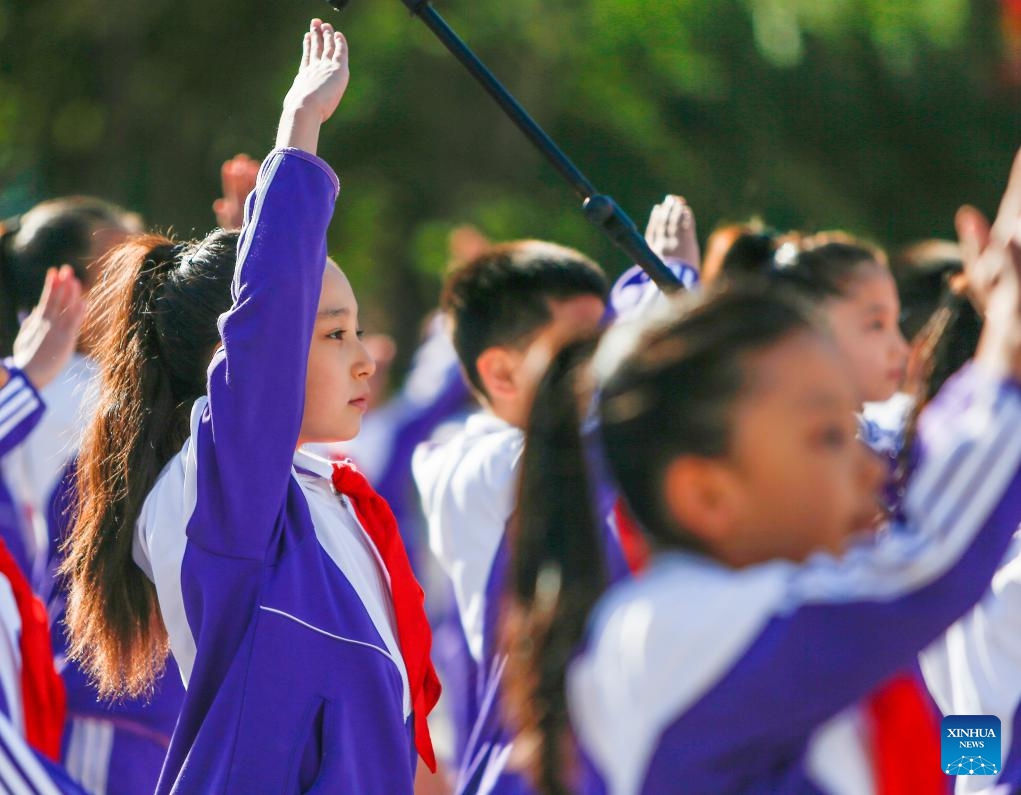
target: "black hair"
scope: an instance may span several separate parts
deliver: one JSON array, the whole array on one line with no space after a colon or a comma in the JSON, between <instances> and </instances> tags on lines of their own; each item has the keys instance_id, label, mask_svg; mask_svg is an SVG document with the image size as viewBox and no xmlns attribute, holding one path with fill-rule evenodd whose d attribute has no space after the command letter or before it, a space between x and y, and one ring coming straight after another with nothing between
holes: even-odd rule
<instances>
[{"instance_id":1,"label":"black hair","mask_svg":"<svg viewBox=\"0 0 1021 795\"><path fill-rule=\"evenodd\" d=\"M535 334L552 319L550 301L590 295L605 301L608 290L606 278L599 266L575 250L547 242L525 240L493 246L466 263L454 267L448 275L442 292L441 307L450 319L453 344L470 384L482 395L486 394L477 367L477 359L487 349L494 346L520 347L528 344Z\"/></svg>"},{"instance_id":2,"label":"black hair","mask_svg":"<svg viewBox=\"0 0 1021 795\"><path fill-rule=\"evenodd\" d=\"M966 296L952 287L951 279L964 271L959 246L948 241L926 240L907 247L894 260L892 271L897 282L901 303L901 329L906 339L912 341L921 372L915 391L923 404L932 398L947 379L975 355L982 327L982 319Z\"/></svg>"},{"instance_id":3,"label":"black hair","mask_svg":"<svg viewBox=\"0 0 1021 795\"><path fill-rule=\"evenodd\" d=\"M667 466L680 455L724 457L731 447L733 405L748 386L748 358L799 332L823 333L810 307L783 291L745 285L711 293L658 319L642 319L611 330L600 344L594 365L600 435L609 468L631 512L656 546L705 550L669 515L662 493ZM563 672L582 637L585 619L605 585L601 559L601 524L591 508L578 411L586 396L578 391L587 347L579 342L560 351L539 387L528 423L519 503L513 540L510 588L502 635L508 654L506 703L526 748L533 749L529 773L543 793L570 793L570 748Z\"/></svg>"},{"instance_id":4,"label":"black hair","mask_svg":"<svg viewBox=\"0 0 1021 795\"><path fill-rule=\"evenodd\" d=\"M21 215L6 219L0 226L0 355L9 353L19 329L19 315L30 311L40 297L47 269L65 264L71 265L79 279L85 281L88 267L93 256L96 233L104 229L129 231L130 217L125 210L101 199L85 196L73 196L43 202Z\"/></svg>"},{"instance_id":5,"label":"black hair","mask_svg":"<svg viewBox=\"0 0 1021 795\"><path fill-rule=\"evenodd\" d=\"M875 245L842 232L825 232L803 237L796 234L778 235L772 232L750 232L737 236L722 259L721 274L728 282L764 281L787 289L814 303L847 296L855 280L867 268L888 268L886 254Z\"/></svg>"}]
</instances>

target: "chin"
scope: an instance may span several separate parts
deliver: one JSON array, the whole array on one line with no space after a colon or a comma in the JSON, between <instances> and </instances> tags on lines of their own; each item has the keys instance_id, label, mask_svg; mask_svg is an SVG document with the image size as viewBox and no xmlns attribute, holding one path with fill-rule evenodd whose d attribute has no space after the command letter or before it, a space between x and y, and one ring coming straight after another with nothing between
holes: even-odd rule
<instances>
[{"instance_id":1,"label":"chin","mask_svg":"<svg viewBox=\"0 0 1021 795\"><path fill-rule=\"evenodd\" d=\"M313 433L310 437L306 439L303 443L327 444L340 443L349 441L356 437L360 430L360 423L352 427L349 422L336 425L327 429Z\"/></svg>"},{"instance_id":2,"label":"chin","mask_svg":"<svg viewBox=\"0 0 1021 795\"><path fill-rule=\"evenodd\" d=\"M338 427L335 437L335 441L341 442L353 440L361 430L361 423L359 422L353 425L349 423L345 423L340 427Z\"/></svg>"}]
</instances>

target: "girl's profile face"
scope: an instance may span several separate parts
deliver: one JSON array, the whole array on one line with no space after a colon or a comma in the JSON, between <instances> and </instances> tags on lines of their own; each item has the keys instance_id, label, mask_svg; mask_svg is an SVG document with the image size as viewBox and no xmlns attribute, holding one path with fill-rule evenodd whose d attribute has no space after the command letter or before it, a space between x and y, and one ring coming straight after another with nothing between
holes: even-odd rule
<instances>
[{"instance_id":1,"label":"girl's profile face","mask_svg":"<svg viewBox=\"0 0 1021 795\"><path fill-rule=\"evenodd\" d=\"M348 279L333 262L327 261L323 276L322 289L309 352L304 411L298 443L344 441L353 438L360 431L361 419L368 407L370 390L369 379L375 370L375 362L362 341L358 315L358 305Z\"/></svg>"},{"instance_id":2,"label":"girl's profile face","mask_svg":"<svg viewBox=\"0 0 1021 795\"><path fill-rule=\"evenodd\" d=\"M904 381L909 349L899 329L900 304L895 282L888 270L876 265L863 267L848 287L845 297L831 299L824 304L824 311L832 327L839 349L844 356L855 388L858 394L858 408L861 403L886 401L894 395Z\"/></svg>"},{"instance_id":3,"label":"girl's profile face","mask_svg":"<svg viewBox=\"0 0 1021 795\"><path fill-rule=\"evenodd\" d=\"M821 334L803 330L746 359L746 387L732 408L730 451L721 459L706 460L701 465L714 470L708 479L715 485L707 491L717 503L682 519L682 524L704 541L716 557L737 568L777 559L801 561L818 550L841 554L850 536L863 527L864 517L875 506L884 468L856 438L855 410L857 395L844 361L833 342ZM708 517L703 528L691 527L692 518Z\"/></svg>"}]
</instances>

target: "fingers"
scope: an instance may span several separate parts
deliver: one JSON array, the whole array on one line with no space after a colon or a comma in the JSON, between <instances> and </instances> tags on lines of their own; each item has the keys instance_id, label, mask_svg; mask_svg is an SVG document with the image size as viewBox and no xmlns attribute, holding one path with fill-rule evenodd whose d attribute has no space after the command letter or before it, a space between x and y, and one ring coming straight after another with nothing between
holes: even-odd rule
<instances>
[{"instance_id":1,"label":"fingers","mask_svg":"<svg viewBox=\"0 0 1021 795\"><path fill-rule=\"evenodd\" d=\"M245 154L238 154L227 163L228 167L224 184L225 196L234 196L242 202L254 186L259 168L259 162L254 160Z\"/></svg>"},{"instance_id":2,"label":"fingers","mask_svg":"<svg viewBox=\"0 0 1021 795\"><path fill-rule=\"evenodd\" d=\"M320 60L323 52L323 39L322 22L318 19L313 19L310 26L310 62Z\"/></svg>"},{"instance_id":3,"label":"fingers","mask_svg":"<svg viewBox=\"0 0 1021 795\"><path fill-rule=\"evenodd\" d=\"M666 211L666 201L653 205L648 221L645 234L646 241L654 248L660 241L664 224L664 218Z\"/></svg>"},{"instance_id":4,"label":"fingers","mask_svg":"<svg viewBox=\"0 0 1021 795\"><path fill-rule=\"evenodd\" d=\"M989 250L987 256L982 255L989 247L991 232L989 224L981 212L971 206L962 206L955 215L955 226L957 230L968 291L979 311L983 310L990 291L1002 266L1002 258L993 250Z\"/></svg>"},{"instance_id":5,"label":"fingers","mask_svg":"<svg viewBox=\"0 0 1021 795\"><path fill-rule=\"evenodd\" d=\"M323 60L333 60L336 47L335 32L332 26L328 23L323 23L322 27L323 47Z\"/></svg>"},{"instance_id":6,"label":"fingers","mask_svg":"<svg viewBox=\"0 0 1021 795\"><path fill-rule=\"evenodd\" d=\"M305 32L303 39L302 52L301 67L306 67L310 64L311 48L312 36L311 32Z\"/></svg>"},{"instance_id":7,"label":"fingers","mask_svg":"<svg viewBox=\"0 0 1021 795\"><path fill-rule=\"evenodd\" d=\"M970 263L974 264L988 244L990 233L990 226L984 215L977 209L968 205L964 205L957 211L954 221L961 249L962 258L966 266Z\"/></svg>"},{"instance_id":8,"label":"fingers","mask_svg":"<svg viewBox=\"0 0 1021 795\"><path fill-rule=\"evenodd\" d=\"M84 295L82 286L79 280L74 279L68 293L68 305L62 317L68 330L75 336L79 332L84 321L87 307L87 301Z\"/></svg>"},{"instance_id":9,"label":"fingers","mask_svg":"<svg viewBox=\"0 0 1021 795\"><path fill-rule=\"evenodd\" d=\"M334 34L335 49L333 57L334 62L339 64L348 61L348 46L345 35L337 30Z\"/></svg>"},{"instance_id":10,"label":"fingers","mask_svg":"<svg viewBox=\"0 0 1021 795\"><path fill-rule=\"evenodd\" d=\"M1017 231L1018 222L1021 217L1021 151L1014 158L1008 182L991 233L998 240L1005 242L1011 238Z\"/></svg>"},{"instance_id":11,"label":"fingers","mask_svg":"<svg viewBox=\"0 0 1021 795\"><path fill-rule=\"evenodd\" d=\"M672 195L668 195L665 202L666 210L665 231L668 236L673 237L677 237L681 229L687 206L682 197Z\"/></svg>"},{"instance_id":12,"label":"fingers","mask_svg":"<svg viewBox=\"0 0 1021 795\"><path fill-rule=\"evenodd\" d=\"M57 268L49 267L46 272L43 289L37 307L44 309L50 304L52 298L53 289L57 278Z\"/></svg>"},{"instance_id":13,"label":"fingers","mask_svg":"<svg viewBox=\"0 0 1021 795\"><path fill-rule=\"evenodd\" d=\"M65 264L58 269L51 269L53 276L49 293L45 301L41 301L38 307L39 314L44 319L51 322L60 321L69 313L77 312L82 299L82 287L71 266Z\"/></svg>"}]
</instances>

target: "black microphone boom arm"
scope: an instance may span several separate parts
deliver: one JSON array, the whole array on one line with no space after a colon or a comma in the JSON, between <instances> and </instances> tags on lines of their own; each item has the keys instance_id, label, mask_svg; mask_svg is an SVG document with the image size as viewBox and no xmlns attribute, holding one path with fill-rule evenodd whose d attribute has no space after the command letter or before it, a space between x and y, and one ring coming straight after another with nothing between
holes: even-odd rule
<instances>
[{"instance_id":1,"label":"black microphone boom arm","mask_svg":"<svg viewBox=\"0 0 1021 795\"><path fill-rule=\"evenodd\" d=\"M440 41L473 76L513 122L547 159L581 199L584 215L635 263L639 264L663 291L672 292L680 288L680 281L651 249L634 223L612 197L598 193L595 187L536 122L431 5L429 0L402 0L411 13L421 19ZM342 11L348 4L349 0L326 0L335 10Z\"/></svg>"}]
</instances>

